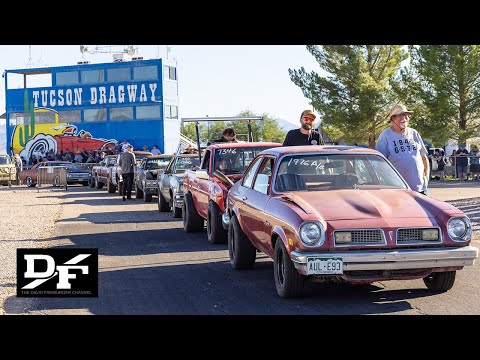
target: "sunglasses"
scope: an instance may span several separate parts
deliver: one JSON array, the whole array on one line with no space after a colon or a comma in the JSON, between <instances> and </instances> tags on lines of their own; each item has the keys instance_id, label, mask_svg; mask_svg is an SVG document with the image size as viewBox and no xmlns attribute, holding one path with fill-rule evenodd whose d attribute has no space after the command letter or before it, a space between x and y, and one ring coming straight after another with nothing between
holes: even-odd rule
<instances>
[{"instance_id":1,"label":"sunglasses","mask_svg":"<svg viewBox=\"0 0 480 360\"><path fill-rule=\"evenodd\" d=\"M306 121L310 122L314 122L314 119L310 117L303 117L303 120Z\"/></svg>"}]
</instances>

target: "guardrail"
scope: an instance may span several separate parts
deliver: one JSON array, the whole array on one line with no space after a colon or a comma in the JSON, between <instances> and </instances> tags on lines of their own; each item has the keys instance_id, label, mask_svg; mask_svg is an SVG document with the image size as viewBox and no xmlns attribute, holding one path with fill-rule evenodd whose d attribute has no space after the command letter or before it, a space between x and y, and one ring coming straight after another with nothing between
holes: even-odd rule
<instances>
[{"instance_id":1,"label":"guardrail","mask_svg":"<svg viewBox=\"0 0 480 360\"><path fill-rule=\"evenodd\" d=\"M39 167L36 172L37 176L37 186L38 192L41 187L49 186L60 187L65 187L65 191L68 189L67 178L67 171L66 167L60 166L47 166L43 167Z\"/></svg>"}]
</instances>

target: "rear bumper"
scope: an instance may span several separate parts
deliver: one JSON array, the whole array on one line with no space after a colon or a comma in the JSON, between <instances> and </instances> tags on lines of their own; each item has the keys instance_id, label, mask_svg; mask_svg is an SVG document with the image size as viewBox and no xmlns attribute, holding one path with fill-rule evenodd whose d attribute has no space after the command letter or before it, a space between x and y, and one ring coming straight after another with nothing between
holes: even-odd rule
<instances>
[{"instance_id":1,"label":"rear bumper","mask_svg":"<svg viewBox=\"0 0 480 360\"><path fill-rule=\"evenodd\" d=\"M297 270L302 274L307 275L307 257L343 258L343 271L388 270L423 269L458 267L473 265L475 260L478 256L478 248L470 246L456 248L420 249L403 249L384 251L371 251L337 252L311 253L291 251L291 258Z\"/></svg>"}]
</instances>

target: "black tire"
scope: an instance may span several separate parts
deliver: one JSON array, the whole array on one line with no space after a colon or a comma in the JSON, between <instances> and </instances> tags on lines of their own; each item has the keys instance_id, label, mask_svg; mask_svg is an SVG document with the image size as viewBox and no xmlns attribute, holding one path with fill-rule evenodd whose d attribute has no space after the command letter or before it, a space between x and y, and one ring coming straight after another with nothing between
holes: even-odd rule
<instances>
[{"instance_id":1,"label":"black tire","mask_svg":"<svg viewBox=\"0 0 480 360\"><path fill-rule=\"evenodd\" d=\"M428 289L433 292L445 292L449 290L453 287L455 280L456 275L456 271L449 271L445 272L434 272L427 276L423 280Z\"/></svg>"},{"instance_id":2,"label":"black tire","mask_svg":"<svg viewBox=\"0 0 480 360\"><path fill-rule=\"evenodd\" d=\"M103 183L98 180L98 177L95 177L95 188L98 189L102 189L104 185Z\"/></svg>"},{"instance_id":3,"label":"black tire","mask_svg":"<svg viewBox=\"0 0 480 360\"><path fill-rule=\"evenodd\" d=\"M277 292L280 297L285 298L293 298L302 296L304 281L304 276L299 273L295 268L281 239L277 239L275 246L274 257L274 279Z\"/></svg>"},{"instance_id":4,"label":"black tire","mask_svg":"<svg viewBox=\"0 0 480 360\"><path fill-rule=\"evenodd\" d=\"M159 191L158 202L158 206L159 212L166 212L170 211L170 207L168 203L165 199L163 195Z\"/></svg>"},{"instance_id":5,"label":"black tire","mask_svg":"<svg viewBox=\"0 0 480 360\"><path fill-rule=\"evenodd\" d=\"M53 186L56 187L60 187L60 178L58 175L54 178L53 182Z\"/></svg>"},{"instance_id":6,"label":"black tire","mask_svg":"<svg viewBox=\"0 0 480 360\"><path fill-rule=\"evenodd\" d=\"M116 186L111 183L111 181L108 181L107 188L108 193L115 193L116 191Z\"/></svg>"},{"instance_id":7,"label":"black tire","mask_svg":"<svg viewBox=\"0 0 480 360\"><path fill-rule=\"evenodd\" d=\"M182 216L182 208L177 207L173 207L173 217L176 218L181 218Z\"/></svg>"},{"instance_id":8,"label":"black tire","mask_svg":"<svg viewBox=\"0 0 480 360\"><path fill-rule=\"evenodd\" d=\"M36 183L34 183L32 178L29 176L27 176L25 180L25 184L29 187L35 187Z\"/></svg>"},{"instance_id":9,"label":"black tire","mask_svg":"<svg viewBox=\"0 0 480 360\"><path fill-rule=\"evenodd\" d=\"M90 177L88 181L88 184L90 188L95 188L95 181L93 177Z\"/></svg>"},{"instance_id":10,"label":"black tire","mask_svg":"<svg viewBox=\"0 0 480 360\"><path fill-rule=\"evenodd\" d=\"M228 235L228 249L229 253L230 263L233 268L238 270L243 269L249 269L253 267L256 259L256 248L252 245L250 241L245 235L239 224L236 216L235 215L231 217L229 226Z\"/></svg>"},{"instance_id":11,"label":"black tire","mask_svg":"<svg viewBox=\"0 0 480 360\"><path fill-rule=\"evenodd\" d=\"M193 199L191 193L187 193L184 197L184 203L183 207L182 216L184 231L188 233L192 232L196 232L203 231L204 225L204 220L198 213L194 205Z\"/></svg>"},{"instance_id":12,"label":"black tire","mask_svg":"<svg viewBox=\"0 0 480 360\"><path fill-rule=\"evenodd\" d=\"M143 198L144 194L142 190L137 186L135 188L135 196L138 200L139 199Z\"/></svg>"},{"instance_id":13,"label":"black tire","mask_svg":"<svg viewBox=\"0 0 480 360\"><path fill-rule=\"evenodd\" d=\"M152 194L146 194L144 191L143 198L144 202L151 202L152 200Z\"/></svg>"},{"instance_id":14,"label":"black tire","mask_svg":"<svg viewBox=\"0 0 480 360\"><path fill-rule=\"evenodd\" d=\"M222 221L222 217L221 219L222 214L218 205L214 202L210 201L208 206L207 219L207 239L210 244L225 244L227 241L227 231L223 228Z\"/></svg>"},{"instance_id":15,"label":"black tire","mask_svg":"<svg viewBox=\"0 0 480 360\"><path fill-rule=\"evenodd\" d=\"M124 182L122 181L123 182L119 182L117 187L118 193L119 196L123 196L123 186Z\"/></svg>"}]
</instances>

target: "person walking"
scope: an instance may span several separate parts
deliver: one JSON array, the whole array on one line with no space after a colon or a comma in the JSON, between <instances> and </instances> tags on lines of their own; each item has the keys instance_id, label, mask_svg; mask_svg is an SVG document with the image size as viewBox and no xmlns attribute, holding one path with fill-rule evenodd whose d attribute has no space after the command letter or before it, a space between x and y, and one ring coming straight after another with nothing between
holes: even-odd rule
<instances>
[{"instance_id":1,"label":"person walking","mask_svg":"<svg viewBox=\"0 0 480 360\"><path fill-rule=\"evenodd\" d=\"M323 138L324 140L323 133L321 137L321 135L317 130L313 129L313 124L315 120L316 116L311 110L305 110L301 113L300 120L300 128L291 130L287 133L282 146L290 146L313 145L323 145L324 143Z\"/></svg>"},{"instance_id":2,"label":"person walking","mask_svg":"<svg viewBox=\"0 0 480 360\"><path fill-rule=\"evenodd\" d=\"M119 163L118 163L121 168L123 180L124 184L123 183L122 189L123 201L127 199L131 199L131 194L136 163L135 155L133 152L133 146L128 144L127 151L120 154Z\"/></svg>"},{"instance_id":3,"label":"person walking","mask_svg":"<svg viewBox=\"0 0 480 360\"><path fill-rule=\"evenodd\" d=\"M392 164L405 180L412 190L428 195L428 178L430 170L429 167L428 154L421 136L418 131L408 126L409 120L413 112L408 110L405 105L399 104L392 107L389 114L390 127L386 128L379 136L376 145L376 150L382 153Z\"/></svg>"}]
</instances>

